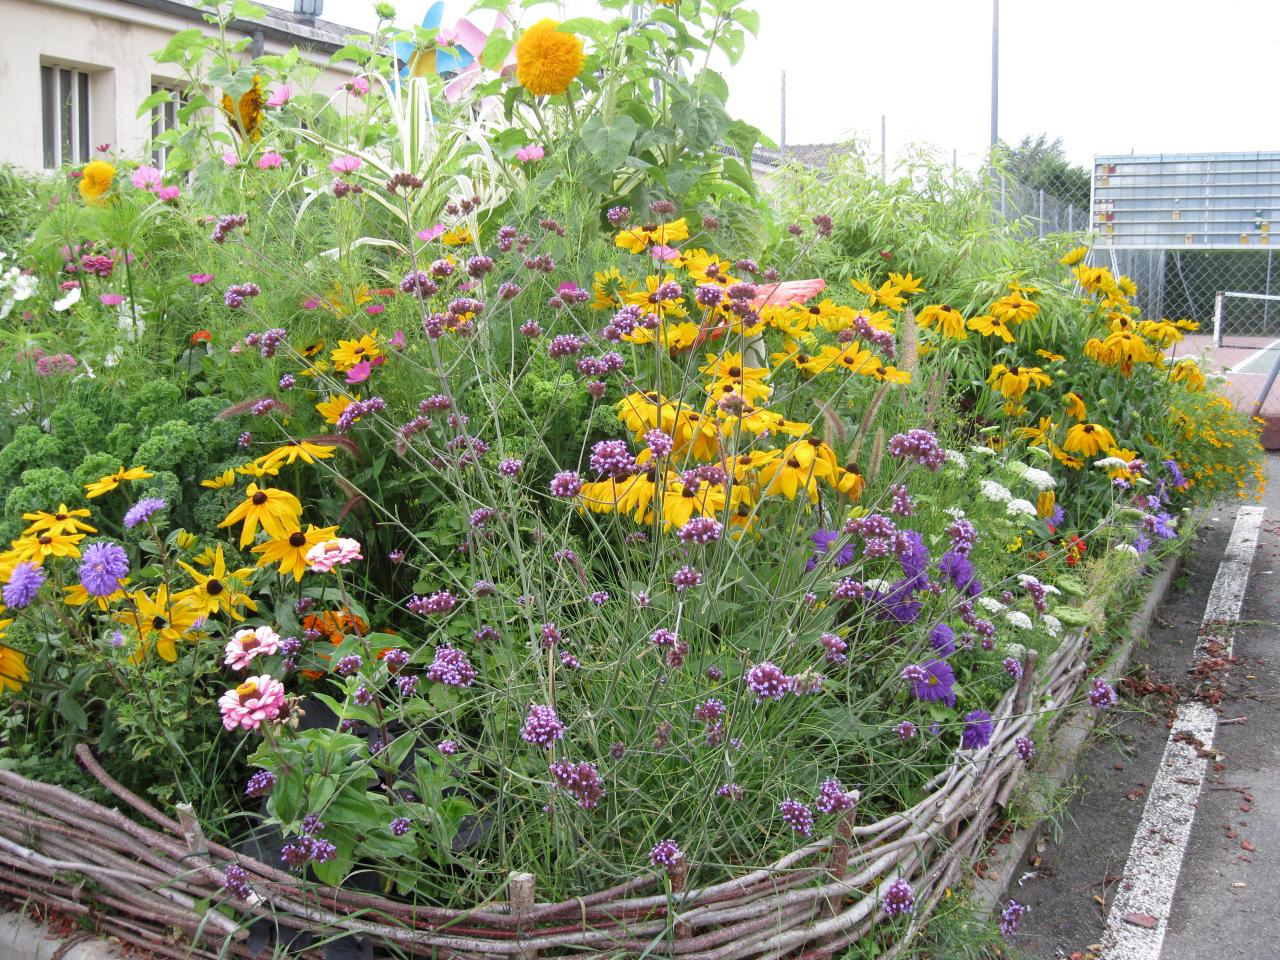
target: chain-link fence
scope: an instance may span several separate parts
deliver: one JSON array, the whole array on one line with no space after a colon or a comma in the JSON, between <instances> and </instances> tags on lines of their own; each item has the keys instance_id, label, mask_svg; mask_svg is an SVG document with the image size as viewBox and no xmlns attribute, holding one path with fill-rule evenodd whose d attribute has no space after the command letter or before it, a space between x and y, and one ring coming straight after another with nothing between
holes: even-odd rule
<instances>
[{"instance_id":1,"label":"chain-link fence","mask_svg":"<svg viewBox=\"0 0 1280 960\"><path fill-rule=\"evenodd\" d=\"M993 189L998 192L994 198L995 205L1001 216L1008 221L1023 221L1041 237L1058 233L1068 233L1087 230L1089 225L1087 210L1062 198L1062 194L1050 188L1039 188L1023 184L1003 172L994 178Z\"/></svg>"}]
</instances>

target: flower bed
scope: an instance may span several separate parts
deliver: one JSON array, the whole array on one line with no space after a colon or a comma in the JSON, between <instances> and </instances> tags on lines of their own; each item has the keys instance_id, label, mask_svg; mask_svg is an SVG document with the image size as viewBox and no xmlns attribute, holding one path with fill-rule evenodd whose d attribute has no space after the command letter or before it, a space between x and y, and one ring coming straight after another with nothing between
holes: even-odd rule
<instances>
[{"instance_id":1,"label":"flower bed","mask_svg":"<svg viewBox=\"0 0 1280 960\"><path fill-rule=\"evenodd\" d=\"M980 182L909 171L887 183L846 169L795 190L814 207L769 206L719 139L749 151L751 131L727 117L724 84L697 54L713 46L733 57L755 19L736 4L654 4L640 21L502 24L450 79L414 75L455 44L379 30L366 47L348 49L361 75L335 93L309 91L289 57L245 66L216 40L180 34L161 56L189 71L191 94L222 89L223 125L191 103L164 171L107 156L46 187L30 246L0 288L11 377L3 382L1 570L4 790L46 800L3 827L7 862L61 902L63 870L92 876L72 898L108 907L103 929L178 927L210 944L259 920L375 933L386 942L482 954L581 948L726 957L829 951L869 931L900 949L975 844L1053 710L1073 706L1086 665L1081 635L1172 541L1192 505L1248 491L1257 431L1211 391L1194 360L1170 355L1194 321L1141 318L1129 279L1083 263L1084 252L993 226ZM1096 675L1078 698L1105 708L1115 691ZM101 811L123 797L141 823ZM82 860L96 842L115 852L95 867Z\"/></svg>"}]
</instances>

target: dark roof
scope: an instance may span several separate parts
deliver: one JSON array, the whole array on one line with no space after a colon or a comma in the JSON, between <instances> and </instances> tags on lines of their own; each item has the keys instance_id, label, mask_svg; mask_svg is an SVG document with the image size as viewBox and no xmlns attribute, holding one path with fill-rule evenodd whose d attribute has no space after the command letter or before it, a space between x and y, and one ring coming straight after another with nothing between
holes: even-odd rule
<instances>
[{"instance_id":1,"label":"dark roof","mask_svg":"<svg viewBox=\"0 0 1280 960\"><path fill-rule=\"evenodd\" d=\"M260 32L264 38L286 44L332 53L349 42L348 38L359 31L328 21L304 16L282 9L266 7L267 15L260 20L235 19L230 26L249 37ZM181 0L121 0L121 2L203 23L204 9Z\"/></svg>"},{"instance_id":2,"label":"dark roof","mask_svg":"<svg viewBox=\"0 0 1280 960\"><path fill-rule=\"evenodd\" d=\"M840 157L853 151L854 147L853 143L828 143L824 144L808 144L788 145L784 148L754 146L751 157L752 168L763 171L772 171L788 164L799 164L812 169L821 169ZM720 151L726 155L742 159L740 152L731 146L723 145Z\"/></svg>"}]
</instances>

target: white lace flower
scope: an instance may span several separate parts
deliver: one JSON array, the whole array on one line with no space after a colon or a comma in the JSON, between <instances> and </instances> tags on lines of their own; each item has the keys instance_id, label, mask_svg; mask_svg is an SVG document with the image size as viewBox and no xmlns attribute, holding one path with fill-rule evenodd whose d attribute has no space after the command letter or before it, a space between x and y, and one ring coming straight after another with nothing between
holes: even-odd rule
<instances>
[{"instance_id":1,"label":"white lace flower","mask_svg":"<svg viewBox=\"0 0 1280 960\"><path fill-rule=\"evenodd\" d=\"M954 519L958 520L963 519L967 516L966 512L961 508L952 506L953 507L947 507L942 510Z\"/></svg>"},{"instance_id":2,"label":"white lace flower","mask_svg":"<svg viewBox=\"0 0 1280 960\"><path fill-rule=\"evenodd\" d=\"M950 449L945 449L944 454L947 461L963 469L968 468L968 462L964 455L959 451Z\"/></svg>"},{"instance_id":3,"label":"white lace flower","mask_svg":"<svg viewBox=\"0 0 1280 960\"><path fill-rule=\"evenodd\" d=\"M982 456L992 457L996 455L996 451L987 446L973 445L968 448L970 453Z\"/></svg>"},{"instance_id":4,"label":"white lace flower","mask_svg":"<svg viewBox=\"0 0 1280 960\"><path fill-rule=\"evenodd\" d=\"M1008 503L1012 498L1012 493L1005 487L997 482L989 480L983 480L980 484L980 491L983 496L990 501Z\"/></svg>"},{"instance_id":5,"label":"white lace flower","mask_svg":"<svg viewBox=\"0 0 1280 960\"><path fill-rule=\"evenodd\" d=\"M1132 544L1118 544L1115 548L1116 551L1136 556L1139 554L1137 550Z\"/></svg>"},{"instance_id":6,"label":"white lace flower","mask_svg":"<svg viewBox=\"0 0 1280 960\"><path fill-rule=\"evenodd\" d=\"M1112 469L1127 468L1129 462L1117 457L1109 456L1093 462L1093 466L1105 469Z\"/></svg>"},{"instance_id":7,"label":"white lace flower","mask_svg":"<svg viewBox=\"0 0 1280 960\"><path fill-rule=\"evenodd\" d=\"M1052 637L1058 637L1062 629L1062 622L1052 615L1046 614L1041 617L1041 624L1047 633Z\"/></svg>"},{"instance_id":8,"label":"white lace flower","mask_svg":"<svg viewBox=\"0 0 1280 960\"><path fill-rule=\"evenodd\" d=\"M1035 505L1024 499L1010 499L1006 505L1006 511L1008 515L1013 516L1023 515L1035 517L1037 511Z\"/></svg>"},{"instance_id":9,"label":"white lace flower","mask_svg":"<svg viewBox=\"0 0 1280 960\"><path fill-rule=\"evenodd\" d=\"M1022 474L1022 479L1039 491L1043 491L1052 489L1056 487L1056 481L1054 477L1046 471L1036 468L1028 467L1026 471Z\"/></svg>"},{"instance_id":10,"label":"white lace flower","mask_svg":"<svg viewBox=\"0 0 1280 960\"><path fill-rule=\"evenodd\" d=\"M997 614L1007 609L1006 605L991 597L987 596L982 596L977 599L977 603L990 613Z\"/></svg>"},{"instance_id":11,"label":"white lace flower","mask_svg":"<svg viewBox=\"0 0 1280 960\"><path fill-rule=\"evenodd\" d=\"M1028 615L1020 611L1013 610L1006 613L1004 618L1012 625L1023 630L1029 630L1033 629L1033 623Z\"/></svg>"},{"instance_id":12,"label":"white lace flower","mask_svg":"<svg viewBox=\"0 0 1280 960\"><path fill-rule=\"evenodd\" d=\"M869 591L880 592L887 592L891 589L892 585L889 581L883 579L875 578L863 582Z\"/></svg>"},{"instance_id":13,"label":"white lace flower","mask_svg":"<svg viewBox=\"0 0 1280 960\"><path fill-rule=\"evenodd\" d=\"M1027 448L1027 454L1033 454L1044 461L1052 461L1052 454L1047 449L1037 446L1032 446Z\"/></svg>"}]
</instances>

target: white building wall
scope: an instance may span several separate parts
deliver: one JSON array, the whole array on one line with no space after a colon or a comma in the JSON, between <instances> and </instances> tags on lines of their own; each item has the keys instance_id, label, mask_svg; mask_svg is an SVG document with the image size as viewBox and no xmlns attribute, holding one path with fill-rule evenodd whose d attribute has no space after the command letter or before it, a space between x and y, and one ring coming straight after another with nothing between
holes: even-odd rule
<instances>
[{"instance_id":1,"label":"white building wall","mask_svg":"<svg viewBox=\"0 0 1280 960\"><path fill-rule=\"evenodd\" d=\"M90 75L91 145L111 143L113 153L138 157L147 146L150 134L150 116L136 117L138 106L151 92L152 83L180 84L183 80L172 64L156 64L152 58L180 30L204 25L198 21L113 0L0 0L0 161L38 170L43 164L43 147L40 66L49 64L79 69ZM327 54L309 52L305 42L298 43L308 60L323 70L315 89L328 94L350 77L350 71L327 66ZM266 53L284 53L287 47L268 39L263 47Z\"/></svg>"}]
</instances>

